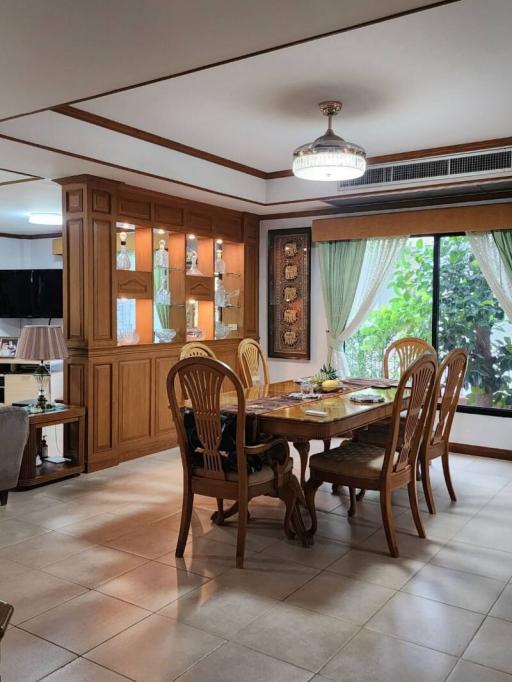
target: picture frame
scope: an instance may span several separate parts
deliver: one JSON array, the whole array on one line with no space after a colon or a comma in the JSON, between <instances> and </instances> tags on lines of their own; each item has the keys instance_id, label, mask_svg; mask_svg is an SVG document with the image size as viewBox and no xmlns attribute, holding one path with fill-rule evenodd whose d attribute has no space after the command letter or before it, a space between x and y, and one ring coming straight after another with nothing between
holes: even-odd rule
<instances>
[{"instance_id":1,"label":"picture frame","mask_svg":"<svg viewBox=\"0 0 512 682\"><path fill-rule=\"evenodd\" d=\"M0 337L0 357L5 358L15 358L17 349L18 339L17 337Z\"/></svg>"},{"instance_id":2,"label":"picture frame","mask_svg":"<svg viewBox=\"0 0 512 682\"><path fill-rule=\"evenodd\" d=\"M268 356L272 358L297 359L310 360L310 333L311 261L311 227L304 228L269 230L268 238Z\"/></svg>"}]
</instances>

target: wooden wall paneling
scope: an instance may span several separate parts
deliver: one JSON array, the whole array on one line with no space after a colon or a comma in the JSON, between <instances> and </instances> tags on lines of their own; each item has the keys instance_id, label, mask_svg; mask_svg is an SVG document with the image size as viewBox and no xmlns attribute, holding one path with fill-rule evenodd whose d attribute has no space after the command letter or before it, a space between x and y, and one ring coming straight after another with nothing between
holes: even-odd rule
<instances>
[{"instance_id":1,"label":"wooden wall paneling","mask_svg":"<svg viewBox=\"0 0 512 682\"><path fill-rule=\"evenodd\" d=\"M244 336L249 337L259 338L259 218L251 214L244 214L243 218L244 254L244 279L247 284L244 288L243 310L244 316Z\"/></svg>"},{"instance_id":2,"label":"wooden wall paneling","mask_svg":"<svg viewBox=\"0 0 512 682\"><path fill-rule=\"evenodd\" d=\"M114 251L115 247L113 239L113 228L111 220L99 220L92 217L92 259L93 263L92 282L92 291L93 295L92 308L90 315L92 319L92 332L90 340L94 345L110 345L114 342L116 335L116 326L115 313L112 302L115 297L113 286Z\"/></svg>"},{"instance_id":3,"label":"wooden wall paneling","mask_svg":"<svg viewBox=\"0 0 512 682\"><path fill-rule=\"evenodd\" d=\"M133 271L125 270L119 270L116 272L117 288L117 296L129 298L152 298L153 288L152 272Z\"/></svg>"},{"instance_id":4,"label":"wooden wall paneling","mask_svg":"<svg viewBox=\"0 0 512 682\"><path fill-rule=\"evenodd\" d=\"M114 403L113 388L113 366L112 362L95 363L92 367L93 381L93 391L92 400L94 401L93 434L93 449L94 453L98 453L104 450L110 450L114 447L113 436L112 412Z\"/></svg>"},{"instance_id":5,"label":"wooden wall paneling","mask_svg":"<svg viewBox=\"0 0 512 682\"><path fill-rule=\"evenodd\" d=\"M176 444L176 434L174 425L171 414L167 392L167 377L169 372L172 367L178 360L178 353L172 356L158 357L154 359L155 393L155 397L154 401L155 409L155 416L154 433L156 437L165 436L169 436L170 442L169 446ZM175 385L179 388L179 381Z\"/></svg>"},{"instance_id":6,"label":"wooden wall paneling","mask_svg":"<svg viewBox=\"0 0 512 682\"><path fill-rule=\"evenodd\" d=\"M138 194L134 192L120 191L118 194L118 221L122 222L137 223L144 221L149 224L152 220L151 209L151 199L147 196Z\"/></svg>"},{"instance_id":7,"label":"wooden wall paneling","mask_svg":"<svg viewBox=\"0 0 512 682\"><path fill-rule=\"evenodd\" d=\"M85 268L84 261L85 244L84 239L84 221L83 216L65 220L63 235L63 299L64 321L64 332L69 348L83 347L86 342L85 328L84 273Z\"/></svg>"},{"instance_id":8,"label":"wooden wall paneling","mask_svg":"<svg viewBox=\"0 0 512 682\"><path fill-rule=\"evenodd\" d=\"M139 335L141 344L148 344L153 343L154 338L153 335L153 303L152 299L143 298L145 299L138 298L136 301L136 324L137 332Z\"/></svg>"},{"instance_id":9,"label":"wooden wall paneling","mask_svg":"<svg viewBox=\"0 0 512 682\"><path fill-rule=\"evenodd\" d=\"M155 225L165 227L169 226L174 227L185 227L185 202L181 202L177 201L167 201L163 202L159 201L155 201L153 211Z\"/></svg>"},{"instance_id":10,"label":"wooden wall paneling","mask_svg":"<svg viewBox=\"0 0 512 682\"><path fill-rule=\"evenodd\" d=\"M194 234L206 236L211 236L213 231L213 225L214 221L213 216L213 208L208 209L200 205L191 202L185 209L185 226L188 231Z\"/></svg>"},{"instance_id":11,"label":"wooden wall paneling","mask_svg":"<svg viewBox=\"0 0 512 682\"><path fill-rule=\"evenodd\" d=\"M190 275L186 277L185 286L185 291L186 299L208 300L209 301L213 300L214 290L214 277L207 277Z\"/></svg>"},{"instance_id":12,"label":"wooden wall paneling","mask_svg":"<svg viewBox=\"0 0 512 682\"><path fill-rule=\"evenodd\" d=\"M242 239L242 218L240 212L219 209L216 214L214 220L213 232L214 236L220 238L236 242L240 242Z\"/></svg>"},{"instance_id":13,"label":"wooden wall paneling","mask_svg":"<svg viewBox=\"0 0 512 682\"><path fill-rule=\"evenodd\" d=\"M138 227L135 231L135 265L137 271L152 272L153 264L153 232L152 228L142 227Z\"/></svg>"},{"instance_id":14,"label":"wooden wall paneling","mask_svg":"<svg viewBox=\"0 0 512 682\"><path fill-rule=\"evenodd\" d=\"M147 357L139 358L134 356L128 359L120 359L119 364L119 399L117 404L118 408L118 441L120 446L151 438L152 408L152 366L151 359ZM124 458L121 449L120 460Z\"/></svg>"},{"instance_id":15,"label":"wooden wall paneling","mask_svg":"<svg viewBox=\"0 0 512 682\"><path fill-rule=\"evenodd\" d=\"M197 240L198 267L204 276L213 277L214 271L214 243L212 239L203 238L199 237Z\"/></svg>"}]
</instances>

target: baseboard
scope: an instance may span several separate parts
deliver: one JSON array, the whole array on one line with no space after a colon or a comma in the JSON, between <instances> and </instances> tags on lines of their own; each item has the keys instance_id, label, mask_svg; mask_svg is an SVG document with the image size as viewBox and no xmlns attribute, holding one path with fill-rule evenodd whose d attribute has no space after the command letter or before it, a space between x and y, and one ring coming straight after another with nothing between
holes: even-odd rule
<instances>
[{"instance_id":1,"label":"baseboard","mask_svg":"<svg viewBox=\"0 0 512 682\"><path fill-rule=\"evenodd\" d=\"M494 448L470 444L450 442L449 447L450 452L475 456L492 458L512 461L512 450L499 448Z\"/></svg>"}]
</instances>

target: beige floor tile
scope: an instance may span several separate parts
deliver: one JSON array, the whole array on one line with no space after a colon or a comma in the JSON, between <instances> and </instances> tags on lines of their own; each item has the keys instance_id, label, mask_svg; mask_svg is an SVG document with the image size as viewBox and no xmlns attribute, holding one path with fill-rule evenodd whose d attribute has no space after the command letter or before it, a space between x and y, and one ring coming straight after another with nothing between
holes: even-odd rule
<instances>
[{"instance_id":1,"label":"beige floor tile","mask_svg":"<svg viewBox=\"0 0 512 682\"><path fill-rule=\"evenodd\" d=\"M56 531L50 531L3 549L0 555L29 567L36 568L41 568L57 561L67 558L93 546L87 542Z\"/></svg>"},{"instance_id":2,"label":"beige floor tile","mask_svg":"<svg viewBox=\"0 0 512 682\"><path fill-rule=\"evenodd\" d=\"M455 536L454 540L501 551L512 552L512 525L508 517L502 515L500 519L490 519L482 517L479 514L468 522L460 532Z\"/></svg>"},{"instance_id":3,"label":"beige floor tile","mask_svg":"<svg viewBox=\"0 0 512 682\"><path fill-rule=\"evenodd\" d=\"M78 658L66 665L44 679L44 682L126 682L127 678L83 658Z\"/></svg>"},{"instance_id":4,"label":"beige floor tile","mask_svg":"<svg viewBox=\"0 0 512 682\"><path fill-rule=\"evenodd\" d=\"M57 607L23 623L21 627L30 632L78 654L82 654L136 623L149 615L147 611L122 601L107 596L94 591L90 591Z\"/></svg>"},{"instance_id":5,"label":"beige floor tile","mask_svg":"<svg viewBox=\"0 0 512 682\"><path fill-rule=\"evenodd\" d=\"M392 597L395 592L389 588L364 582L329 572L324 572L295 592L287 599L287 603L307 609L346 620L359 625L363 624L372 616Z\"/></svg>"},{"instance_id":6,"label":"beige floor tile","mask_svg":"<svg viewBox=\"0 0 512 682\"><path fill-rule=\"evenodd\" d=\"M443 682L457 661L455 657L377 633L362 629L320 672L327 678L341 682L406 682L417 679L423 682Z\"/></svg>"},{"instance_id":7,"label":"beige floor tile","mask_svg":"<svg viewBox=\"0 0 512 682\"><path fill-rule=\"evenodd\" d=\"M356 510L356 514L351 521L363 522L369 525L382 526L382 515L380 505L378 501L367 500L366 497L361 501L357 502ZM332 511L333 514L338 515L347 516L350 505L349 497L341 498L347 501L342 503L339 507ZM410 510L400 507L393 507L393 515L395 522L400 518L410 514Z\"/></svg>"},{"instance_id":8,"label":"beige floor tile","mask_svg":"<svg viewBox=\"0 0 512 682\"><path fill-rule=\"evenodd\" d=\"M147 501L135 502L124 502L118 505L111 505L109 511L123 517L123 518L145 523L157 521L163 518L171 515L181 510L181 497L171 498L158 504L148 504ZM144 495L144 500L151 499L149 495Z\"/></svg>"},{"instance_id":9,"label":"beige floor tile","mask_svg":"<svg viewBox=\"0 0 512 682\"><path fill-rule=\"evenodd\" d=\"M50 530L56 530L73 523L78 523L86 519L99 513L102 510L97 510L91 506L84 507L77 501L65 502L67 503L57 502L51 506L47 506L40 510L34 511L29 514L23 515L23 520Z\"/></svg>"},{"instance_id":10,"label":"beige floor tile","mask_svg":"<svg viewBox=\"0 0 512 682\"><path fill-rule=\"evenodd\" d=\"M458 514L454 514L439 511L434 515L423 513L421 516L427 537L442 540L449 540L465 526L472 517L468 515ZM409 514L400 516L396 523L396 530L401 529L414 534L416 531L412 515Z\"/></svg>"},{"instance_id":11,"label":"beige floor tile","mask_svg":"<svg viewBox=\"0 0 512 682\"><path fill-rule=\"evenodd\" d=\"M473 545L462 543L456 543L452 541L444 546L439 553L434 556L431 562L433 564L488 577L498 580L507 581L512 577L512 553L502 552Z\"/></svg>"},{"instance_id":12,"label":"beige floor tile","mask_svg":"<svg viewBox=\"0 0 512 682\"><path fill-rule=\"evenodd\" d=\"M273 544L277 541L284 538L283 523L284 515L280 521L271 519L255 518L250 519L247 527L246 546L248 550L258 552ZM237 531L236 516L234 521L228 521L225 525L221 526L210 523L210 527L204 532L204 537L214 541L221 542L233 545L237 544Z\"/></svg>"},{"instance_id":13,"label":"beige floor tile","mask_svg":"<svg viewBox=\"0 0 512 682\"><path fill-rule=\"evenodd\" d=\"M167 682L176 678L196 662L217 648L224 641L207 633L158 615L151 616L128 629L88 653L86 658L139 682Z\"/></svg>"},{"instance_id":14,"label":"beige floor tile","mask_svg":"<svg viewBox=\"0 0 512 682\"><path fill-rule=\"evenodd\" d=\"M435 601L398 592L367 624L367 628L449 654L460 656L478 629L484 617L479 614L443 604Z\"/></svg>"},{"instance_id":15,"label":"beige floor tile","mask_svg":"<svg viewBox=\"0 0 512 682\"><path fill-rule=\"evenodd\" d=\"M1 672L3 682L35 682L74 659L75 655L70 652L32 635L16 628L10 628L3 639L2 644Z\"/></svg>"},{"instance_id":16,"label":"beige floor tile","mask_svg":"<svg viewBox=\"0 0 512 682\"><path fill-rule=\"evenodd\" d=\"M421 538L416 534L412 534L397 531L396 536L400 557L410 558L422 562L426 562L439 552L444 545L446 541L429 538ZM361 550L373 552L379 552L389 557L389 550L385 535L383 530L379 530L360 545Z\"/></svg>"},{"instance_id":17,"label":"beige floor tile","mask_svg":"<svg viewBox=\"0 0 512 682\"><path fill-rule=\"evenodd\" d=\"M311 677L311 673L293 666L287 663L229 642L192 667L180 678L180 682L242 682L307 682Z\"/></svg>"},{"instance_id":18,"label":"beige floor tile","mask_svg":"<svg viewBox=\"0 0 512 682\"><path fill-rule=\"evenodd\" d=\"M317 516L317 524L318 522L317 536L335 540L352 546L360 544L375 533L379 528L375 525L365 524L364 522L352 521L345 517L335 514L326 514L318 511Z\"/></svg>"},{"instance_id":19,"label":"beige floor tile","mask_svg":"<svg viewBox=\"0 0 512 682\"><path fill-rule=\"evenodd\" d=\"M407 558L394 558L373 552L367 552L353 549L329 567L329 571L368 582L373 583L394 589L399 589L416 573L426 564Z\"/></svg>"},{"instance_id":20,"label":"beige floor tile","mask_svg":"<svg viewBox=\"0 0 512 682\"><path fill-rule=\"evenodd\" d=\"M466 661L460 660L457 664L452 674L448 677L447 682L512 682L512 676L507 674Z\"/></svg>"},{"instance_id":21,"label":"beige floor tile","mask_svg":"<svg viewBox=\"0 0 512 682\"><path fill-rule=\"evenodd\" d=\"M145 524L136 520L124 518L114 514L105 512L94 516L86 518L82 521L60 527L60 532L72 535L81 539L94 543L104 544L113 539L131 532L133 532L145 526Z\"/></svg>"},{"instance_id":22,"label":"beige floor tile","mask_svg":"<svg viewBox=\"0 0 512 682\"><path fill-rule=\"evenodd\" d=\"M480 629L463 655L464 659L470 661L508 673L512 673L512 623L504 620L488 617Z\"/></svg>"},{"instance_id":23,"label":"beige floor tile","mask_svg":"<svg viewBox=\"0 0 512 682\"><path fill-rule=\"evenodd\" d=\"M318 574L318 570L303 565L274 558L259 555L246 557L243 570L232 568L215 579L221 585L234 589L245 590L257 595L262 595L275 599L282 600Z\"/></svg>"},{"instance_id":24,"label":"beige floor tile","mask_svg":"<svg viewBox=\"0 0 512 682\"><path fill-rule=\"evenodd\" d=\"M60 579L37 570L29 569L17 564L18 572L3 580L0 585L0 598L14 605L14 613L11 620L12 624L18 624L30 618L40 614L85 592L85 588L65 580Z\"/></svg>"},{"instance_id":25,"label":"beige floor tile","mask_svg":"<svg viewBox=\"0 0 512 682\"><path fill-rule=\"evenodd\" d=\"M433 565L427 565L418 572L402 590L406 592L462 608L486 614L490 609L504 588L505 583L489 578Z\"/></svg>"},{"instance_id":26,"label":"beige floor tile","mask_svg":"<svg viewBox=\"0 0 512 682\"><path fill-rule=\"evenodd\" d=\"M455 488L460 483L468 487L474 486L487 489L491 492L497 493L503 489L509 481L500 474L494 474L484 473L480 471L473 471L468 467L457 474L454 484Z\"/></svg>"},{"instance_id":27,"label":"beige floor tile","mask_svg":"<svg viewBox=\"0 0 512 682\"><path fill-rule=\"evenodd\" d=\"M508 585L504 590L494 605L491 611L489 615L506 620L512 621L512 585Z\"/></svg>"},{"instance_id":28,"label":"beige floor tile","mask_svg":"<svg viewBox=\"0 0 512 682\"><path fill-rule=\"evenodd\" d=\"M271 610L254 620L232 638L238 643L297 666L316 672L358 631L358 627L351 623L286 604L278 604Z\"/></svg>"},{"instance_id":29,"label":"beige floor tile","mask_svg":"<svg viewBox=\"0 0 512 682\"><path fill-rule=\"evenodd\" d=\"M178 537L178 533L161 525L150 525L143 528L139 528L133 532L125 534L105 542L105 545L149 559L154 559L175 550Z\"/></svg>"},{"instance_id":30,"label":"beige floor tile","mask_svg":"<svg viewBox=\"0 0 512 682\"><path fill-rule=\"evenodd\" d=\"M0 519L0 548L7 547L47 532L46 529L18 518L9 518L6 520Z\"/></svg>"},{"instance_id":31,"label":"beige floor tile","mask_svg":"<svg viewBox=\"0 0 512 682\"><path fill-rule=\"evenodd\" d=\"M70 580L86 587L93 588L134 568L146 562L145 558L107 547L94 546L72 557L54 563L45 567L45 572Z\"/></svg>"},{"instance_id":32,"label":"beige floor tile","mask_svg":"<svg viewBox=\"0 0 512 682\"><path fill-rule=\"evenodd\" d=\"M242 628L256 618L269 610L277 603L274 599L235 588L219 585L218 581L214 580L185 595L162 609L158 613L224 638L230 639Z\"/></svg>"},{"instance_id":33,"label":"beige floor tile","mask_svg":"<svg viewBox=\"0 0 512 682\"><path fill-rule=\"evenodd\" d=\"M215 577L235 566L236 557L235 548L231 545L212 541L204 537L198 537L190 538L185 550L183 558L176 558L174 549L170 552L158 558L157 561L162 562L193 573L209 578ZM248 557L255 554L247 551L246 556Z\"/></svg>"},{"instance_id":34,"label":"beige floor tile","mask_svg":"<svg viewBox=\"0 0 512 682\"><path fill-rule=\"evenodd\" d=\"M300 543L295 540L290 540L286 539L278 541L261 552L262 556L276 557L276 558L287 561L293 561L313 568L324 569L330 565L349 551L350 551L350 546L343 544L316 535L313 547L303 547Z\"/></svg>"},{"instance_id":35,"label":"beige floor tile","mask_svg":"<svg viewBox=\"0 0 512 682\"><path fill-rule=\"evenodd\" d=\"M0 507L0 522L12 517L21 517L32 512L36 512L55 504L58 501L53 497L40 490L25 490L23 491L10 491L8 497L8 501L7 505Z\"/></svg>"},{"instance_id":36,"label":"beige floor tile","mask_svg":"<svg viewBox=\"0 0 512 682\"><path fill-rule=\"evenodd\" d=\"M196 505L194 507L189 534L193 536L201 536L212 529L211 515L213 513L209 510L201 508ZM157 527L161 526L178 534L180 528L181 512L178 512L154 524Z\"/></svg>"},{"instance_id":37,"label":"beige floor tile","mask_svg":"<svg viewBox=\"0 0 512 682\"><path fill-rule=\"evenodd\" d=\"M156 611L188 592L198 587L207 580L202 577L158 562L149 562L99 586L97 589L103 593L131 603L151 611Z\"/></svg>"}]
</instances>

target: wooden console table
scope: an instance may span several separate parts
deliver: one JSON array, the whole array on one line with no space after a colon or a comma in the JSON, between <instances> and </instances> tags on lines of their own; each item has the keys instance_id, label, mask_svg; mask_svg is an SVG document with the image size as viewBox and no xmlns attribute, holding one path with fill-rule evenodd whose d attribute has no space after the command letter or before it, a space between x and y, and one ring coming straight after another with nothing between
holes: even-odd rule
<instances>
[{"instance_id":1,"label":"wooden console table","mask_svg":"<svg viewBox=\"0 0 512 682\"><path fill-rule=\"evenodd\" d=\"M18 483L18 489L36 486L83 472L84 468L85 407L62 405L55 409L30 414L29 435L23 456ZM36 458L40 448L43 428L60 425L64 425L63 444L63 456L69 458L70 462L60 463L55 463L44 461L40 466L36 466ZM50 447L49 455L53 454Z\"/></svg>"}]
</instances>

